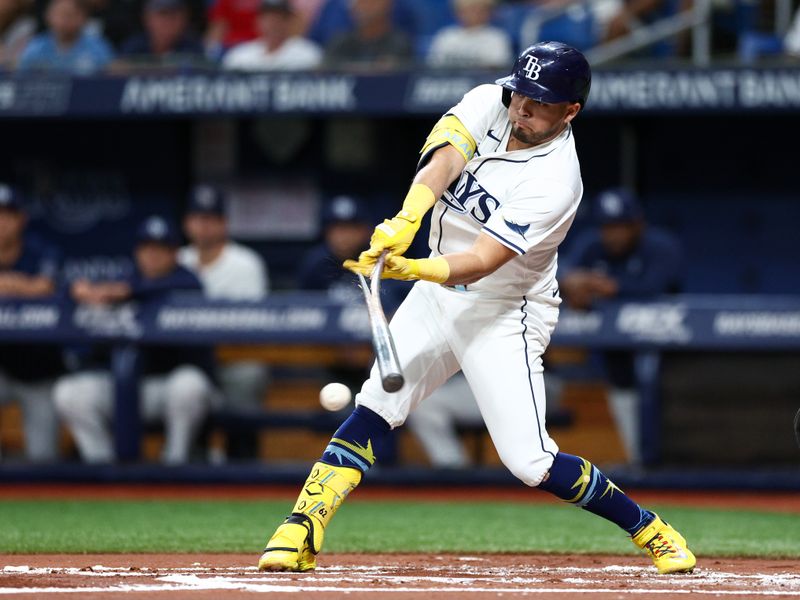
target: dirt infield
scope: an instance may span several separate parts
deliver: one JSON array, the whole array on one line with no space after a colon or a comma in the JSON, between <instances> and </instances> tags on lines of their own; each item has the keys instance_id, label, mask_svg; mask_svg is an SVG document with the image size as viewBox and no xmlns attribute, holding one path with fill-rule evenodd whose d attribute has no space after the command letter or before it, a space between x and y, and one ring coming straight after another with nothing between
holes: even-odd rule
<instances>
[{"instance_id":1,"label":"dirt infield","mask_svg":"<svg viewBox=\"0 0 800 600\"><path fill-rule=\"evenodd\" d=\"M270 594L270 598L313 598L319 600L350 598L389 599L393 600L435 598L482 600L488 598L538 597L565 600L590 597L619 598L651 597L670 600L691 595L738 598L800 598L800 575L793 560L704 559L693 574L662 576L643 558L581 555L419 555L397 554L379 555L331 554L320 558L319 569L309 574L259 573L253 566L256 557L249 555L87 555L83 556L29 555L0 556L0 596L49 599L61 594L77 598L131 600L148 598L189 599L195 600L253 598L255 594Z\"/></svg>"},{"instance_id":2,"label":"dirt infield","mask_svg":"<svg viewBox=\"0 0 800 600\"><path fill-rule=\"evenodd\" d=\"M668 600L694 595L739 598L800 598L800 571L796 561L777 559L763 560L700 557L698 567L692 575L659 576L646 557L579 555L526 555L322 554L317 572L305 574L258 573L254 566L257 556L228 554L108 554L104 555L0 555L0 597L52 599L55 594L76 598L127 600L151 598L204 600L250 598L255 594L271 594L270 598L417 600L430 598L467 599L534 597L564 600L590 597L628 599L647 596ZM296 486L207 486L67 485L63 486L15 485L0 488L0 499L77 499L81 498L126 499L294 499ZM800 494L666 492L649 490L633 493L642 502L800 513ZM359 501L394 499L449 501L454 497L452 488L396 489L365 488L359 491ZM471 491L470 499L533 502L549 502L544 494L532 494L526 489L483 488Z\"/></svg>"}]
</instances>

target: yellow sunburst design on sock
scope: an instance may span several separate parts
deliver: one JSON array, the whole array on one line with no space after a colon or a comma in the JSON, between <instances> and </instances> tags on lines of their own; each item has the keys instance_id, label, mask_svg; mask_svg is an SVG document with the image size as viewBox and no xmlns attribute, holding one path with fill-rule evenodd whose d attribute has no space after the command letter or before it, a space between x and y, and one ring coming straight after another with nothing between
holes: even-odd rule
<instances>
[{"instance_id":1,"label":"yellow sunburst design on sock","mask_svg":"<svg viewBox=\"0 0 800 600\"><path fill-rule=\"evenodd\" d=\"M330 441L350 450L366 460L367 460L370 466L374 464L376 460L371 443L371 439L368 439L366 447L356 443L348 442L339 438L332 438Z\"/></svg>"},{"instance_id":2,"label":"yellow sunburst design on sock","mask_svg":"<svg viewBox=\"0 0 800 600\"><path fill-rule=\"evenodd\" d=\"M565 500L566 502L573 503L577 503L585 494L589 485L590 485L592 478L591 474L592 466L590 462L582 458L581 473L579 477L571 487L570 489L574 489L578 488L578 493L571 499Z\"/></svg>"},{"instance_id":3,"label":"yellow sunburst design on sock","mask_svg":"<svg viewBox=\"0 0 800 600\"><path fill-rule=\"evenodd\" d=\"M621 493L623 492L612 481L607 479L607 484L606 488L603 493L600 497L600 499L604 498L609 493L609 497L613 497L614 491L618 491Z\"/></svg>"}]
</instances>

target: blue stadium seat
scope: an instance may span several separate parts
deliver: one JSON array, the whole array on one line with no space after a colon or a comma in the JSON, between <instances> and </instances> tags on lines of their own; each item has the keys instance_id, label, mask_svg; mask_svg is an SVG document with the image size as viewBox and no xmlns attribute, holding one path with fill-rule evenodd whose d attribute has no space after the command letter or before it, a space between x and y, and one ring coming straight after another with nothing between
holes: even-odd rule
<instances>
[{"instance_id":1,"label":"blue stadium seat","mask_svg":"<svg viewBox=\"0 0 800 600\"><path fill-rule=\"evenodd\" d=\"M498 5L495 10L493 24L507 32L512 41L512 47L516 55L534 41L528 42L521 39L521 34L522 24L531 12L536 9L526 5L510 3Z\"/></svg>"},{"instance_id":2,"label":"blue stadium seat","mask_svg":"<svg viewBox=\"0 0 800 600\"><path fill-rule=\"evenodd\" d=\"M499 11L500 17L498 24L508 31L515 43L518 52L531 44L541 41L560 41L584 51L597 43L597 26L590 2L586 1L572 5L562 12L547 19L547 9L539 9L528 6L519 6L507 7Z\"/></svg>"},{"instance_id":3,"label":"blue stadium seat","mask_svg":"<svg viewBox=\"0 0 800 600\"><path fill-rule=\"evenodd\" d=\"M456 19L453 13L450 0L397 0L396 5L396 10L402 10L411 24L413 34L415 38L415 45L417 56L422 60L427 54L435 33L444 27L456 23Z\"/></svg>"},{"instance_id":4,"label":"blue stadium seat","mask_svg":"<svg viewBox=\"0 0 800 600\"><path fill-rule=\"evenodd\" d=\"M783 39L773 34L764 33L753 31L747 31L739 34L738 38L737 49L738 57L743 64L752 64L760 58L764 56L778 55L784 52L784 48Z\"/></svg>"},{"instance_id":5,"label":"blue stadium seat","mask_svg":"<svg viewBox=\"0 0 800 600\"><path fill-rule=\"evenodd\" d=\"M429 34L443 23L447 23L448 16L452 21L452 14L447 0L399 0L394 4L393 21L396 27L412 36ZM350 14L347 0L326 0L308 34L309 38L324 46L337 35L352 30L353 24Z\"/></svg>"},{"instance_id":6,"label":"blue stadium seat","mask_svg":"<svg viewBox=\"0 0 800 600\"><path fill-rule=\"evenodd\" d=\"M591 7L588 2L573 5L558 17L545 21L540 30L540 39L545 40L553 40L560 41L583 51L597 44L596 23Z\"/></svg>"}]
</instances>

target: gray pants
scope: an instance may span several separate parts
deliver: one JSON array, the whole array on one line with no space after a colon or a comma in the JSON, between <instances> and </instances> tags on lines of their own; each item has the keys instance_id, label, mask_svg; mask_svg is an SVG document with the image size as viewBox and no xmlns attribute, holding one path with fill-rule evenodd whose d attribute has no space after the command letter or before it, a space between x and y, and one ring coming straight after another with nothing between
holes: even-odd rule
<instances>
[{"instance_id":1,"label":"gray pants","mask_svg":"<svg viewBox=\"0 0 800 600\"><path fill-rule=\"evenodd\" d=\"M168 464L182 464L188 461L192 445L200 427L212 403L216 401L218 394L208 376L200 369L191 365L183 365L164 375L147 376L142 379L139 392L140 412L144 421L163 421L165 426L165 440L161 461ZM111 428L114 406L114 383L111 373L106 371L91 371L63 376L56 383L54 391L54 402L59 415L65 422L75 441L82 459L90 463L108 463L114 460L115 454Z\"/></svg>"},{"instance_id":2,"label":"gray pants","mask_svg":"<svg viewBox=\"0 0 800 600\"><path fill-rule=\"evenodd\" d=\"M268 364L252 361L242 361L225 364L219 368L219 378L224 397L225 407L233 409L254 409L262 406L265 393L269 384L270 374Z\"/></svg>"},{"instance_id":3,"label":"gray pants","mask_svg":"<svg viewBox=\"0 0 800 600\"><path fill-rule=\"evenodd\" d=\"M23 382L10 377L0 371L0 405L18 401L22 409L26 459L31 461L40 462L55 461L58 457L58 443L59 425L52 397L53 380L46 380L39 382Z\"/></svg>"}]
</instances>

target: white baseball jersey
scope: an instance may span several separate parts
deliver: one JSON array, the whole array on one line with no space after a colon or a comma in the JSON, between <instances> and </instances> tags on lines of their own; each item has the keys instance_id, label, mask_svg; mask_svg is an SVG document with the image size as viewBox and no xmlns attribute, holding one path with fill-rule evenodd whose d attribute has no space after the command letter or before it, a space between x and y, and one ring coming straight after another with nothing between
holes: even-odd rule
<instances>
[{"instance_id":1,"label":"white baseball jersey","mask_svg":"<svg viewBox=\"0 0 800 600\"><path fill-rule=\"evenodd\" d=\"M571 126L550 142L529 149L506 151L511 129L507 108L502 103L502 87L488 83L473 89L448 114L456 115L478 144L476 154L467 164L460 178L435 205L432 213L429 243L433 256L467 250L482 231L520 255L480 281L469 285L467 289L505 297L553 293L556 289L557 247L563 240L573 220L584 189Z\"/></svg>"},{"instance_id":2,"label":"white baseball jersey","mask_svg":"<svg viewBox=\"0 0 800 600\"><path fill-rule=\"evenodd\" d=\"M234 242L227 242L221 254L213 263L204 266L200 264L197 249L192 246L186 246L180 249L178 257L179 263L197 274L203 284L205 295L212 299L247 300L260 300L268 294L270 285L267 266L261 256L252 249Z\"/></svg>"},{"instance_id":3,"label":"white baseball jersey","mask_svg":"<svg viewBox=\"0 0 800 600\"><path fill-rule=\"evenodd\" d=\"M520 255L473 285L452 287L418 280L389 323L406 383L397 393L385 393L376 364L356 399L357 405L369 407L394 427L401 425L413 409L460 369L464 373L500 457L511 472L528 485L538 485L546 475L559 449L545 428L545 396L542 357L557 322L560 301L556 285L557 249L573 221L583 190L571 126L550 142L529 149L506 151L511 128L499 85L483 85L472 90L448 113L456 115L477 142L477 151L459 178L438 201L432 213L430 244L432 257L469 249L482 231Z\"/></svg>"}]
</instances>

